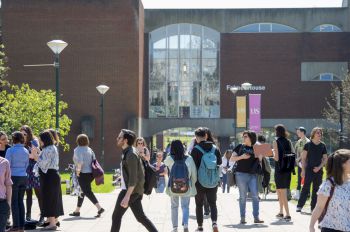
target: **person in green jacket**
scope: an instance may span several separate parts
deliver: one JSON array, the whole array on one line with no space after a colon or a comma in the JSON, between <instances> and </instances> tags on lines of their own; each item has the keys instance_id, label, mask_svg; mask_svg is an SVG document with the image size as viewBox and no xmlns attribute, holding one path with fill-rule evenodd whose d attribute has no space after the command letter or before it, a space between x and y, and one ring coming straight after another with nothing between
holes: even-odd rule
<instances>
[{"instance_id":1,"label":"person in green jacket","mask_svg":"<svg viewBox=\"0 0 350 232\"><path fill-rule=\"evenodd\" d=\"M191 156L185 154L185 150L181 141L179 140L175 140L171 143L170 152L170 156L169 154L163 163L169 168L170 172L168 183L166 189L166 193L170 196L171 200L171 213L173 229L172 232L178 232L178 214L179 200L181 200L181 206L183 214L182 220L182 224L184 228L184 232L188 232L189 211L190 197L194 197L197 193L196 189L195 184L197 180L197 170L194 162Z\"/></svg>"}]
</instances>

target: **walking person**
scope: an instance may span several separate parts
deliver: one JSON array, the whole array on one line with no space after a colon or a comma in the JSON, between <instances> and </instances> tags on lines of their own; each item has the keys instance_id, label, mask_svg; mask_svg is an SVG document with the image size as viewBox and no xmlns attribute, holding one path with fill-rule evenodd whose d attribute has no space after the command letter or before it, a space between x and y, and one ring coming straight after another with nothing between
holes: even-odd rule
<instances>
[{"instance_id":1,"label":"walking person","mask_svg":"<svg viewBox=\"0 0 350 232\"><path fill-rule=\"evenodd\" d=\"M216 203L217 199L217 191L219 183L219 167L222 163L221 153L217 147L211 141L207 141L207 137L208 129L206 128L200 127L195 130L195 134L197 145L195 145L191 152L191 155L196 165L198 171L196 184L197 194L195 198L196 204L196 212L197 222L198 226L197 231L203 231L203 211L204 197L206 196L210 207L213 232L218 232L217 217L217 207Z\"/></svg>"},{"instance_id":2,"label":"walking person","mask_svg":"<svg viewBox=\"0 0 350 232\"><path fill-rule=\"evenodd\" d=\"M74 150L73 161L75 165L76 169L76 173L78 178L79 185L82 191L82 192L78 198L77 206L74 212L69 214L71 216L80 216L80 210L82 206L85 196L96 206L97 210L97 215L94 217L100 217L105 210L101 207L98 201L91 188L91 184L94 179L92 172L92 167L91 165L93 160L96 159L95 155L93 151L89 146L89 137L85 134L78 135L76 140L77 146Z\"/></svg>"},{"instance_id":3,"label":"walking person","mask_svg":"<svg viewBox=\"0 0 350 232\"><path fill-rule=\"evenodd\" d=\"M157 230L153 223L150 221L144 213L141 202L144 190L144 186L145 178L144 170L142 162L137 150L133 145L136 139L136 136L134 132L123 128L116 139L117 146L123 149L122 153L121 162L121 191L119 194L112 217L112 221L111 232L116 232L120 231L121 224L122 218L130 205L131 209L138 222L145 226L146 229L151 232L157 232Z\"/></svg>"},{"instance_id":4,"label":"walking person","mask_svg":"<svg viewBox=\"0 0 350 232\"><path fill-rule=\"evenodd\" d=\"M11 179L11 170L9 161L1 156L0 157L0 232L5 232L9 215L10 215L11 202L12 194L12 185L13 183Z\"/></svg>"},{"instance_id":5,"label":"walking person","mask_svg":"<svg viewBox=\"0 0 350 232\"><path fill-rule=\"evenodd\" d=\"M173 228L172 232L178 232L178 215L179 201L181 202L182 214L182 223L184 230L184 232L188 232L189 212L190 197L194 197L197 193L196 189L195 184L197 180L197 170L194 162L191 156L185 154L185 149L180 140L176 140L171 143L170 149L170 153L164 161L165 165L169 168L170 172L169 178L169 182L166 188L166 193L170 196L171 200L171 212L172 224Z\"/></svg>"},{"instance_id":6,"label":"walking person","mask_svg":"<svg viewBox=\"0 0 350 232\"><path fill-rule=\"evenodd\" d=\"M246 204L248 188L251 194L253 209L254 223L265 223L259 217L259 201L257 181L257 174L255 169L254 171L254 167L259 160L255 156L253 146L256 142L257 137L255 132L251 131L243 131L243 143L236 146L236 147L231 158L231 161L237 162L235 179L236 177L236 183L239 190L239 194L240 218L241 216L240 224L246 224Z\"/></svg>"},{"instance_id":7,"label":"walking person","mask_svg":"<svg viewBox=\"0 0 350 232\"><path fill-rule=\"evenodd\" d=\"M156 163L153 164L153 168L154 167L156 171L157 181L156 193L163 193L165 188L165 179L168 173L168 171L165 164L163 162L163 153L162 151L158 151L156 154Z\"/></svg>"},{"instance_id":8,"label":"walking person","mask_svg":"<svg viewBox=\"0 0 350 232\"><path fill-rule=\"evenodd\" d=\"M26 186L27 180L27 175L26 170L28 166L29 162L29 155L28 151L24 146L24 137L22 133L16 130L12 135L13 146L7 150L5 158L9 161L11 170L11 178L13 183L12 190L12 196L11 205L13 225L11 231L17 231L21 232L24 231L25 213L24 203L23 203Z\"/></svg>"},{"instance_id":9,"label":"walking person","mask_svg":"<svg viewBox=\"0 0 350 232\"><path fill-rule=\"evenodd\" d=\"M319 220L319 227L321 228L321 232L333 232L350 231L350 155L350 150L344 149L340 149L328 157L328 161L326 167L327 175L327 179L323 182L318 191L317 202L311 217L309 229L310 232L315 232L314 226L317 220ZM325 214L323 213L325 209Z\"/></svg>"},{"instance_id":10,"label":"walking person","mask_svg":"<svg viewBox=\"0 0 350 232\"><path fill-rule=\"evenodd\" d=\"M0 132L0 157L6 158L5 157L7 149L9 149L11 146L7 143L9 143L7 134L5 132L1 131Z\"/></svg>"},{"instance_id":11,"label":"walking person","mask_svg":"<svg viewBox=\"0 0 350 232\"><path fill-rule=\"evenodd\" d=\"M35 176L33 171L34 167L37 162L36 162L31 154L32 146L39 147L39 141L34 136L32 130L29 126L25 125L20 128L20 132L24 135L24 145L27 150L28 150L29 154L29 164L26 171L27 171L27 175L26 196L26 221L30 221L32 220L31 216L31 212L33 200L33 189L37 198L40 211L41 212L42 207L41 200L40 182L39 177ZM44 218L43 216L42 218L41 213L40 214L39 224L45 223L44 222Z\"/></svg>"},{"instance_id":12,"label":"walking person","mask_svg":"<svg viewBox=\"0 0 350 232\"><path fill-rule=\"evenodd\" d=\"M226 190L228 194L230 192L231 182L233 177L232 173L232 169L234 164L235 163L230 160L232 155L232 150L226 150L226 151L223 157L222 158L221 170L222 178L222 192L225 193L225 189Z\"/></svg>"},{"instance_id":13,"label":"walking person","mask_svg":"<svg viewBox=\"0 0 350 232\"><path fill-rule=\"evenodd\" d=\"M275 175L276 191L278 196L279 206L279 213L275 216L279 219L283 219L287 221L291 220L288 203L287 191L290 187L291 177L291 171L282 170L282 163L284 155L294 153L294 148L291 142L288 138L287 140L288 133L283 125L280 124L275 126L275 135L277 139L273 143L274 154L275 166ZM285 210L286 214L283 214L283 209Z\"/></svg>"},{"instance_id":14,"label":"walking person","mask_svg":"<svg viewBox=\"0 0 350 232\"><path fill-rule=\"evenodd\" d=\"M298 171L297 175L297 188L294 196L292 197L296 200L299 200L300 196L301 186L301 182L302 178L301 175L302 167L301 163L302 163L301 159L301 155L303 151L304 147L306 143L310 142L310 141L306 136L306 129L303 127L298 127L296 131L297 135L299 139L296 143L295 146L295 151L297 156L296 159L296 163Z\"/></svg>"},{"instance_id":15,"label":"walking person","mask_svg":"<svg viewBox=\"0 0 350 232\"><path fill-rule=\"evenodd\" d=\"M61 181L59 173L59 154L57 148L54 144L54 140L49 130L45 130L39 134L39 141L42 151L34 146L32 146L32 153L34 158L37 162L37 165L39 169L40 181L41 192L43 196L42 203L42 216L47 217L48 219L48 223L44 223L45 228L44 226L43 230L56 230L60 224L58 221L58 217L64 215L62 198L61 185Z\"/></svg>"},{"instance_id":16,"label":"walking person","mask_svg":"<svg viewBox=\"0 0 350 232\"><path fill-rule=\"evenodd\" d=\"M146 145L146 143L143 137L138 137L136 140L136 146L138 153L144 161L150 162L150 153Z\"/></svg>"},{"instance_id":17,"label":"walking person","mask_svg":"<svg viewBox=\"0 0 350 232\"><path fill-rule=\"evenodd\" d=\"M305 178L304 184L302 190L297 206L297 212L301 212L306 202L309 191L310 193L310 187L313 183L311 202L311 211L315 208L317 200L317 192L322 181L323 171L323 167L327 161L327 152L326 145L321 141L323 133L322 129L318 127L314 127L311 132L311 141L305 144L302 154L302 168L301 177Z\"/></svg>"}]
</instances>

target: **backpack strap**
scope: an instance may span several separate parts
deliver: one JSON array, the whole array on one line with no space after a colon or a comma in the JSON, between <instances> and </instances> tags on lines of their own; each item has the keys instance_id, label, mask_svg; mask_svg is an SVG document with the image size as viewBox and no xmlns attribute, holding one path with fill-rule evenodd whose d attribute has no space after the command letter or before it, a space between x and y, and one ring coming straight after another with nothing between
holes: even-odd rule
<instances>
[{"instance_id":1,"label":"backpack strap","mask_svg":"<svg viewBox=\"0 0 350 232\"><path fill-rule=\"evenodd\" d=\"M204 155L206 152L198 145L196 145L195 148L196 148Z\"/></svg>"}]
</instances>

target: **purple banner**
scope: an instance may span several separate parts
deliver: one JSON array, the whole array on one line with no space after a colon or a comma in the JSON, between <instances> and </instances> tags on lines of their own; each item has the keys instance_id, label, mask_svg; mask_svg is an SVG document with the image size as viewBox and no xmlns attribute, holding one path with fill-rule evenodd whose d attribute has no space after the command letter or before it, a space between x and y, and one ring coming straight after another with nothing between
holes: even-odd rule
<instances>
[{"instance_id":1,"label":"purple banner","mask_svg":"<svg viewBox=\"0 0 350 232\"><path fill-rule=\"evenodd\" d=\"M249 129L256 132L256 133L260 133L261 129L261 94L249 94Z\"/></svg>"}]
</instances>

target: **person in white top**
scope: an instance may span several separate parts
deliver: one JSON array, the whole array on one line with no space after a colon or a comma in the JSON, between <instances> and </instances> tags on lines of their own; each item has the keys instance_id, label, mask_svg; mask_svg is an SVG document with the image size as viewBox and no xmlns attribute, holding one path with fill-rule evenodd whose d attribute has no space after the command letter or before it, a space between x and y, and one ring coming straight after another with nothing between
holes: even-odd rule
<instances>
[{"instance_id":1,"label":"person in white top","mask_svg":"<svg viewBox=\"0 0 350 232\"><path fill-rule=\"evenodd\" d=\"M321 232L331 232L350 231L350 155L350 150L344 149L340 149L330 156L329 155L326 168L327 172L327 178L321 185L318 193L317 203L312 215L309 227L309 232L316 232L314 227L317 220L319 220L319 227L321 228Z\"/></svg>"},{"instance_id":2,"label":"person in white top","mask_svg":"<svg viewBox=\"0 0 350 232\"><path fill-rule=\"evenodd\" d=\"M225 189L227 189L227 193L229 193L233 176L232 173L232 169L235 162L231 161L230 160L230 159L232 155L232 150L226 150L226 151L223 157L222 158L222 163L220 166L222 178L222 192L225 193Z\"/></svg>"}]
</instances>

